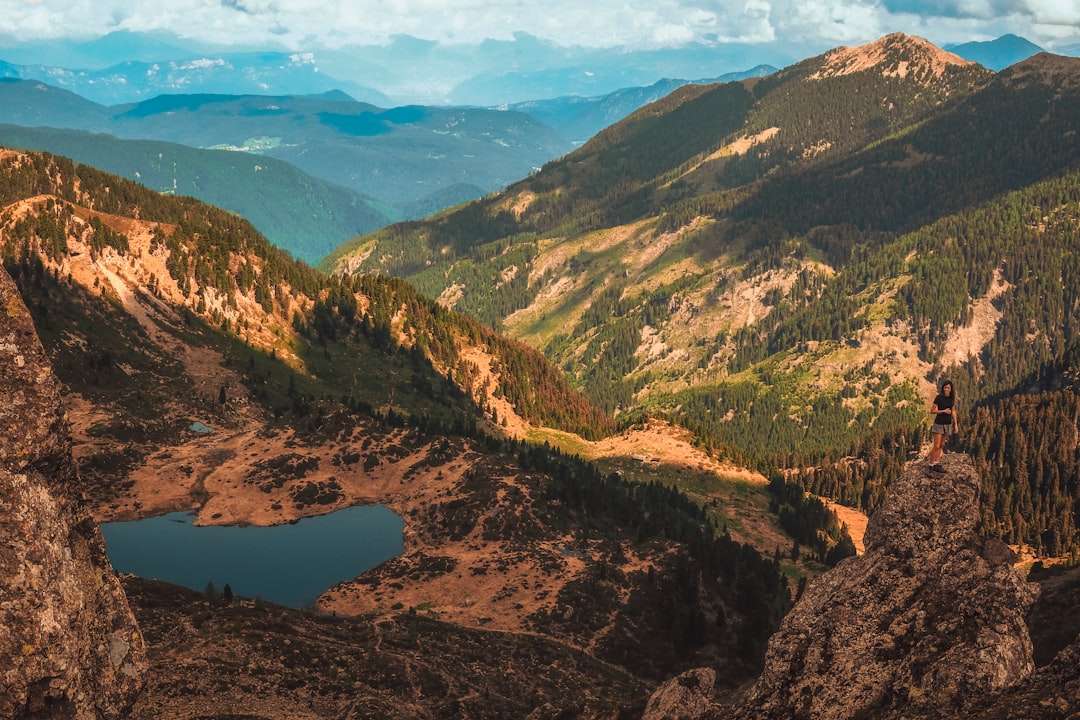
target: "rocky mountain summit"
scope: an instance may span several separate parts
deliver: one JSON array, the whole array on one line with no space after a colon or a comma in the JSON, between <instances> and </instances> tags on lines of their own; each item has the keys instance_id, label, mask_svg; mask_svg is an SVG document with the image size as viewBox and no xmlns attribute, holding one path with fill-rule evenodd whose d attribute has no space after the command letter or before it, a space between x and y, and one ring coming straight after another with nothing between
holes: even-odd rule
<instances>
[{"instance_id":1,"label":"rocky mountain summit","mask_svg":"<svg viewBox=\"0 0 1080 720\"><path fill-rule=\"evenodd\" d=\"M811 583L770 641L763 674L732 706L703 708L702 695L710 695L710 684L687 672L655 693L645 718L700 717L757 720L792 718L841 720L847 718L985 717L990 708L1003 711L993 716L1012 717L1001 708L1025 709L1024 717L1073 717L1080 700L1075 642L1037 673L1033 661L1029 611L1040 591L1014 568L1015 554L1007 546L976 534L980 511L980 480L967 454L950 454L943 457L944 474L931 473L921 461L910 466L883 505L870 519L865 539L866 553L849 559ZM678 707L659 699L682 698Z\"/></svg>"},{"instance_id":2,"label":"rocky mountain summit","mask_svg":"<svg viewBox=\"0 0 1080 720\"><path fill-rule=\"evenodd\" d=\"M84 720L122 716L138 689L144 660L143 640L124 593L106 557L104 543L96 524L78 501L69 495L77 478L67 424L60 410L60 388L15 285L5 271L0 270L0 437L0 701L0 717L17 720L22 718Z\"/></svg>"}]
</instances>

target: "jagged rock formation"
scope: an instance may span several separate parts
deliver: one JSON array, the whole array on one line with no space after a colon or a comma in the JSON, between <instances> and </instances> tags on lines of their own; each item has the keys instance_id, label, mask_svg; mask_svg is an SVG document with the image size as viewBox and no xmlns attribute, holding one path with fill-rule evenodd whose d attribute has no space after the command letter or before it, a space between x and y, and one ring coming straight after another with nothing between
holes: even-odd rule
<instances>
[{"instance_id":1,"label":"jagged rock formation","mask_svg":"<svg viewBox=\"0 0 1080 720\"><path fill-rule=\"evenodd\" d=\"M723 703L715 692L707 704L698 695L679 698L686 680L681 676L666 683L650 698L646 720L793 720L985 718L990 708L1042 708L1051 714L1020 714L1015 717L1065 717L1080 706L1080 671L1070 660L1080 656L1080 642L1065 648L1051 664L1036 673L1026 613L1038 597L1038 586L1027 581L1014 569L1015 555L1005 544L978 536L980 481L967 455L950 453L942 458L945 474L931 473L922 461L910 466L868 523L865 554L848 559L811 583L769 643L765 668L758 680L732 704ZM992 717L1014 717L1005 712Z\"/></svg>"},{"instance_id":2,"label":"jagged rock formation","mask_svg":"<svg viewBox=\"0 0 1080 720\"><path fill-rule=\"evenodd\" d=\"M946 474L931 474L922 463L913 464L893 488L887 502L871 517L865 538L866 554L847 560L811 584L770 642L763 674L727 717L744 719L789 718L885 718L940 713L952 716L989 694L1024 679L1034 670L1031 641L1024 616L1038 594L1036 586L1027 582L1013 569L1014 555L1005 544L978 536L980 482L967 455L951 454L942 459Z\"/></svg>"},{"instance_id":3,"label":"jagged rock formation","mask_svg":"<svg viewBox=\"0 0 1080 720\"><path fill-rule=\"evenodd\" d=\"M60 388L36 334L28 312L11 278L0 268L0 428L0 717L12 720L25 718L79 720L120 717L134 699L144 659L144 643L123 591L107 559L103 540L95 523L70 496L76 477L67 425L60 411Z\"/></svg>"},{"instance_id":4,"label":"jagged rock formation","mask_svg":"<svg viewBox=\"0 0 1080 720\"><path fill-rule=\"evenodd\" d=\"M716 687L716 672L709 668L696 668L683 673L664 685L650 697L641 720L665 720L700 717L709 709L712 695Z\"/></svg>"}]
</instances>

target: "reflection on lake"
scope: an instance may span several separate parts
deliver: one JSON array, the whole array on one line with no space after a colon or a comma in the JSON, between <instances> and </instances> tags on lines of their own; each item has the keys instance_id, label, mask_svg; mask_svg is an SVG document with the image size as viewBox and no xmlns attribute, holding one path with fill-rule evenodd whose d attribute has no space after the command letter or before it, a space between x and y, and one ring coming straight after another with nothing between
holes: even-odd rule
<instances>
[{"instance_id":1,"label":"reflection on lake","mask_svg":"<svg viewBox=\"0 0 1080 720\"><path fill-rule=\"evenodd\" d=\"M235 595L262 599L294 608L311 604L319 595L337 583L355 577L403 552L403 520L383 505L350 508L321 516L302 519L295 523L268 527L194 526L192 513L180 512L136 521L105 523L101 525L110 560L117 571L169 582L202 591L211 581L220 592L227 583Z\"/></svg>"}]
</instances>

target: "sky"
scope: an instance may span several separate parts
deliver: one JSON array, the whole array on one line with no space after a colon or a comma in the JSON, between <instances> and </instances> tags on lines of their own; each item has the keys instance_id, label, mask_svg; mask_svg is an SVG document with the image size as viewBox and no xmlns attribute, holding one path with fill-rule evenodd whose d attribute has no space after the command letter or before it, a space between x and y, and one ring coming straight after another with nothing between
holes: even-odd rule
<instances>
[{"instance_id":1,"label":"sky","mask_svg":"<svg viewBox=\"0 0 1080 720\"><path fill-rule=\"evenodd\" d=\"M692 42L790 43L821 48L861 44L895 31L921 36L937 44L993 39L1007 33L1018 34L1049 50L1080 43L1080 0L649 0L270 0L0 0L0 34L30 39L92 38L116 31L167 31L206 42L293 49L335 48L345 44L383 44L396 34L453 44L473 44L488 38L509 40L515 32L523 32L564 46L649 48L676 47Z\"/></svg>"}]
</instances>

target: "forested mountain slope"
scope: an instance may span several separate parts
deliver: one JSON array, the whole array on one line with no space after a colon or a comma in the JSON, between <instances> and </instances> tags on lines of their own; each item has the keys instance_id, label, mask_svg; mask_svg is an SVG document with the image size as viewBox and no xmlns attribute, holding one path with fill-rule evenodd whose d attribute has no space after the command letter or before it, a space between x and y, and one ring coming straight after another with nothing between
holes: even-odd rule
<instances>
[{"instance_id":1,"label":"forested mountain slope","mask_svg":"<svg viewBox=\"0 0 1080 720\"><path fill-rule=\"evenodd\" d=\"M545 350L595 402L625 420L657 413L685 424L714 452L761 469L795 468L809 487L870 510L880 501L885 485L926 439L926 409L941 376L954 376L965 413L991 407L1065 365L1076 340L1079 282L1075 269L1079 144L1075 124L1080 102L1080 61L1042 54L995 74L915 38L893 34L862 48L840 48L758 81L681 89L602 133L586 146L505 192L424 222L399 224L346 244L328 266L340 273L375 271L407 277L417 288ZM1024 492L1009 490L1006 476L999 473L988 493L1002 497L988 523L1013 539L1063 550L1075 548L1076 475L1055 484L1033 480ZM1061 456L1055 478L1074 462ZM1022 439L1032 451L1042 438Z\"/></svg>"},{"instance_id":2,"label":"forested mountain slope","mask_svg":"<svg viewBox=\"0 0 1080 720\"><path fill-rule=\"evenodd\" d=\"M0 81L0 122L31 127L48 127L106 133L121 139L166 141L199 148L239 151L286 161L312 176L352 190L390 206L403 207L462 186L471 186L470 199L506 186L572 148L553 128L522 112L470 107L409 106L385 108L357 101L339 90L315 95L277 95L177 94L161 95L133 104L102 106L37 81Z\"/></svg>"},{"instance_id":3,"label":"forested mountain slope","mask_svg":"<svg viewBox=\"0 0 1080 720\"><path fill-rule=\"evenodd\" d=\"M401 216L400 212L355 191L309 175L287 162L245 153L223 150L207 150L154 140L121 140L109 135L45 127L0 126L0 144L13 148L44 150L134 181L158 192L191 197L241 215L275 245L313 266L345 238L382 227Z\"/></svg>"},{"instance_id":4,"label":"forested mountain slope","mask_svg":"<svg viewBox=\"0 0 1080 720\"><path fill-rule=\"evenodd\" d=\"M298 263L272 246L239 217L193 200L163 196L138 185L55 156L2 151L6 171L3 188L5 233L4 258L16 264L32 263L37 256L58 265L89 263L96 272L111 254L134 287L231 334L258 351L276 356L300 371L319 376L310 366L336 342L347 355L364 345L384 346L393 353L410 352L466 395L476 391L476 370L459 352L473 347L496 368L508 368L491 389L514 400L523 417L534 411L537 422L546 413L565 414L568 426L552 419L549 425L586 434L603 433L608 425L580 396L570 390L539 353L520 343L510 343L463 315L447 312L395 279L353 278L345 282L326 277ZM333 384L337 395L349 396L361 383ZM143 247L136 253L126 232L138 233ZM356 402L384 405L377 397L355 397ZM425 413L425 407L400 407L412 416ZM86 249L70 247L68 237L76 237ZM113 290L123 301L125 293L115 282Z\"/></svg>"}]
</instances>

